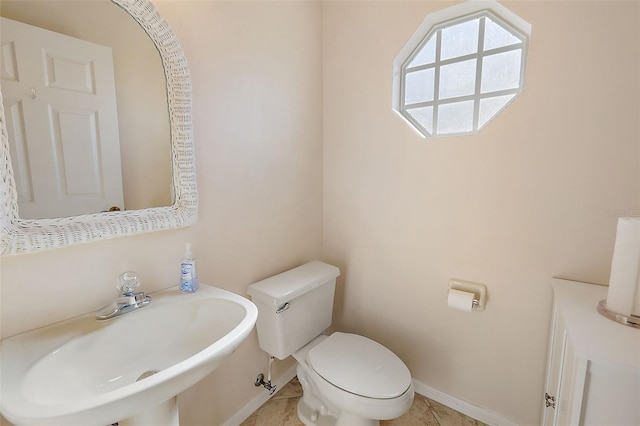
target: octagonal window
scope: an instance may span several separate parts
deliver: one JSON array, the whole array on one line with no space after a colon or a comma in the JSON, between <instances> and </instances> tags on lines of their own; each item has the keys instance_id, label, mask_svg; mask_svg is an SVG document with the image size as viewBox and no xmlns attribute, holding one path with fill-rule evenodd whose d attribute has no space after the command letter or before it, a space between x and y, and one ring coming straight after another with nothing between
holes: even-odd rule
<instances>
[{"instance_id":1,"label":"octagonal window","mask_svg":"<svg viewBox=\"0 0 640 426\"><path fill-rule=\"evenodd\" d=\"M482 129L523 91L528 42L531 26L495 1L471 1L428 15L394 61L394 76L393 109L424 137L473 134Z\"/></svg>"}]
</instances>

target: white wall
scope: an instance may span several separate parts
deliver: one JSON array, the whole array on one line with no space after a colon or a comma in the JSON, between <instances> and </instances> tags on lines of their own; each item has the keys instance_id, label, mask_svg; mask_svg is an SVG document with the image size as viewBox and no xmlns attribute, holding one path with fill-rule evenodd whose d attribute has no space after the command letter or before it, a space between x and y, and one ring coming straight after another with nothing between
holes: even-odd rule
<instances>
[{"instance_id":1,"label":"white wall","mask_svg":"<svg viewBox=\"0 0 640 426\"><path fill-rule=\"evenodd\" d=\"M618 210L639 214L640 12L638 2L502 2L533 26L524 93L477 136L422 139L391 111L392 60L428 13L454 3L438 2L326 2L323 6L324 226L325 259L342 267L343 275L338 283L337 327L365 334L389 346L406 361L414 377L425 384L523 425L539 424L542 404L545 361L552 295L549 278L557 276L607 284ZM446 308L448 280L453 277L485 283L490 296L486 311L474 315Z\"/></svg>"}]
</instances>

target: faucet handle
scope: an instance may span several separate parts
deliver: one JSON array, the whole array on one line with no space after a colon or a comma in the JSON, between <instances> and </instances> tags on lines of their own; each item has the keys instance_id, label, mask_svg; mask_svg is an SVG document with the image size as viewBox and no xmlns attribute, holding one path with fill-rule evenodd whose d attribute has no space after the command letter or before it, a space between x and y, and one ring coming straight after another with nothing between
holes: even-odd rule
<instances>
[{"instance_id":1,"label":"faucet handle","mask_svg":"<svg viewBox=\"0 0 640 426\"><path fill-rule=\"evenodd\" d=\"M136 289L140 286L140 281L137 273L133 271L127 271L120 275L118 279L118 283L116 287L119 291L121 295L130 295L134 293Z\"/></svg>"}]
</instances>

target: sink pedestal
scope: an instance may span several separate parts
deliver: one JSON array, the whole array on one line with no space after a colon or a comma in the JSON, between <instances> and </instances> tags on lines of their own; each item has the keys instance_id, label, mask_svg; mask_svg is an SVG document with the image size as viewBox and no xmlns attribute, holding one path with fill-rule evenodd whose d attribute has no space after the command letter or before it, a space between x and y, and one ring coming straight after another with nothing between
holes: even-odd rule
<instances>
[{"instance_id":1,"label":"sink pedestal","mask_svg":"<svg viewBox=\"0 0 640 426\"><path fill-rule=\"evenodd\" d=\"M158 426L179 426L179 422L177 397L174 397L166 401L151 409L144 411L141 413L118 422L118 426L147 426L151 425Z\"/></svg>"}]
</instances>

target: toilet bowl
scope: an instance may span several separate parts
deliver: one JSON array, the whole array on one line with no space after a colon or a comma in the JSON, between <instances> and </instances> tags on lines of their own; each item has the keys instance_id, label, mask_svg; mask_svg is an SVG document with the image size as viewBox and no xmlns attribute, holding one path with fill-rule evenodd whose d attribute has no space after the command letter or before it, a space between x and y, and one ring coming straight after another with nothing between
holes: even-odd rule
<instances>
[{"instance_id":1,"label":"toilet bowl","mask_svg":"<svg viewBox=\"0 0 640 426\"><path fill-rule=\"evenodd\" d=\"M408 369L402 361L388 349L374 341L359 335L336 332L329 336L322 335L292 355L298 363L297 370L298 378L303 388L303 395L298 404L298 416L307 426L324 425L373 426L379 424L379 420L393 419L401 416L410 408L414 395L413 383Z\"/></svg>"},{"instance_id":2,"label":"toilet bowl","mask_svg":"<svg viewBox=\"0 0 640 426\"><path fill-rule=\"evenodd\" d=\"M410 372L402 360L386 347L366 337L355 334L336 332L330 335L323 335L331 323L335 286L339 271L337 267L320 262L314 261L253 284L248 289L248 293L258 308L257 333L260 347L269 354L279 359L284 359L291 355L296 359L298 377L303 389L303 395L298 404L298 416L306 426L377 426L381 420L398 418L408 410L413 400L414 390Z\"/></svg>"}]
</instances>

